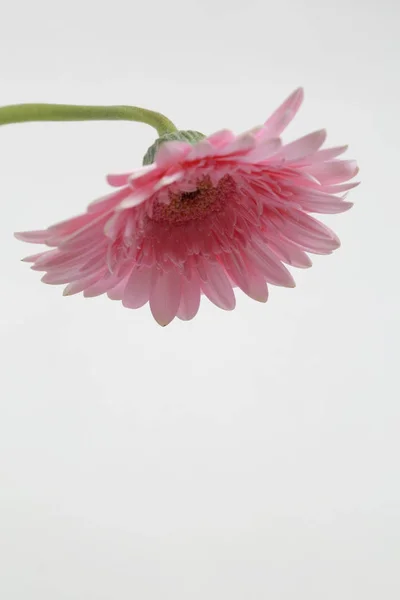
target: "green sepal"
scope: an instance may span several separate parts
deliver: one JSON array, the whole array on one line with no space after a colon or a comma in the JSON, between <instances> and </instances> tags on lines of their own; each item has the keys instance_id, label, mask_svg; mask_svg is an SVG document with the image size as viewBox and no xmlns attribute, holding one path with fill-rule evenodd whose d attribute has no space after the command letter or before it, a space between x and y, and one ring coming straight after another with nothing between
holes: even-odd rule
<instances>
[{"instance_id":1,"label":"green sepal","mask_svg":"<svg viewBox=\"0 0 400 600\"><path fill-rule=\"evenodd\" d=\"M188 131L176 131L164 134L155 141L153 145L149 147L143 159L143 165L148 165L153 163L157 151L162 143L169 141L183 141L194 145L206 137L205 135L199 132L190 130Z\"/></svg>"}]
</instances>

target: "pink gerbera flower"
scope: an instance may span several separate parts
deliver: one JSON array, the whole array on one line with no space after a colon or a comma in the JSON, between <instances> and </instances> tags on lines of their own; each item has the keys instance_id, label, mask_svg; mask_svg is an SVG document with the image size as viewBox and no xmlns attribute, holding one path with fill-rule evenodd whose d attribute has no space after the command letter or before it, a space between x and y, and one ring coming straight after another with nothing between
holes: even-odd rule
<instances>
[{"instance_id":1,"label":"pink gerbera flower","mask_svg":"<svg viewBox=\"0 0 400 600\"><path fill-rule=\"evenodd\" d=\"M232 310L235 306L234 286L256 300L264 303L268 297L268 284L291 287L296 284L284 263L301 269L312 265L307 253L329 254L340 246L338 236L308 213L340 213L353 206L340 195L357 184L348 182L358 171L356 162L336 159L346 150L346 146L320 150L327 134L322 129L283 146L279 137L301 105L303 94L301 88L292 94L262 127L238 136L227 130L220 131L206 138L194 132L181 132L161 137L145 157L145 162L155 161L130 173L108 176L108 183L118 189L89 205L86 213L43 230L15 234L19 240L47 245L55 248L24 259L33 263L32 269L47 272L41 280L49 284L67 284L65 296L82 292L87 298L105 293L129 308L139 308L149 302L153 316L160 325L168 325L176 316L184 320L192 319L198 311L202 293L221 309Z\"/></svg>"}]
</instances>

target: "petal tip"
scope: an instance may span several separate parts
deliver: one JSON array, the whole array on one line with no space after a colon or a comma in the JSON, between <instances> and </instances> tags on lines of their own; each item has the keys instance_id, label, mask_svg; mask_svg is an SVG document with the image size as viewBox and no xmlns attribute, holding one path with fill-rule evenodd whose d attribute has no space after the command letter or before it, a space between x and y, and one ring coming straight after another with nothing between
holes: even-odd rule
<instances>
[{"instance_id":1,"label":"petal tip","mask_svg":"<svg viewBox=\"0 0 400 600\"><path fill-rule=\"evenodd\" d=\"M254 300L261 303L265 304L268 300L268 294L267 297L263 296L253 297Z\"/></svg>"},{"instance_id":2,"label":"petal tip","mask_svg":"<svg viewBox=\"0 0 400 600\"><path fill-rule=\"evenodd\" d=\"M28 232L14 232L14 238L18 240L18 241L29 242L30 242L29 235L26 233Z\"/></svg>"},{"instance_id":3,"label":"petal tip","mask_svg":"<svg viewBox=\"0 0 400 600\"><path fill-rule=\"evenodd\" d=\"M21 262L28 263L33 263L37 261L40 256L41 255L29 255L31 256L27 256L21 259Z\"/></svg>"},{"instance_id":4,"label":"petal tip","mask_svg":"<svg viewBox=\"0 0 400 600\"><path fill-rule=\"evenodd\" d=\"M36 231L14 232L14 236L17 240L30 243L42 244L46 244L46 240L48 237L48 230L40 230Z\"/></svg>"},{"instance_id":5,"label":"petal tip","mask_svg":"<svg viewBox=\"0 0 400 600\"><path fill-rule=\"evenodd\" d=\"M304 88L303 86L299 86L299 87L295 89L292 95L294 97L295 97L299 98L304 99Z\"/></svg>"},{"instance_id":6,"label":"petal tip","mask_svg":"<svg viewBox=\"0 0 400 600\"><path fill-rule=\"evenodd\" d=\"M162 320L157 318L153 316L157 324L163 328L167 327L172 321L174 319L166 320L168 321Z\"/></svg>"},{"instance_id":7,"label":"petal tip","mask_svg":"<svg viewBox=\"0 0 400 600\"><path fill-rule=\"evenodd\" d=\"M304 89L301 85L301 87L296 88L292 94L289 97L287 101L288 105L297 112L302 104L304 100Z\"/></svg>"}]
</instances>

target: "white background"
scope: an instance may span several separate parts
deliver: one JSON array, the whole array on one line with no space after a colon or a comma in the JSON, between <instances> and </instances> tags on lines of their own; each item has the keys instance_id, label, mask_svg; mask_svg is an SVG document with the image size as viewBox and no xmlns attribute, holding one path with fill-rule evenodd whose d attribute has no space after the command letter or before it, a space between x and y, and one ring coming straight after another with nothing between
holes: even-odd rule
<instances>
[{"instance_id":1,"label":"white background","mask_svg":"<svg viewBox=\"0 0 400 600\"><path fill-rule=\"evenodd\" d=\"M105 298L62 297L61 287L44 285L20 258L38 250L13 239L14 230L40 229L84 210L88 202L108 191L104 175L136 168L155 135L149 126L131 123L35 124L8 126L0 129L2 398L0 408L0 596L6 600L251 600L394 600L400 597L399 381L399 304L398 261L399 216L399 6L392 0L282 1L191 0L108 2L23 0L3 8L0 41L0 104L27 102L134 104L162 111L181 127L209 133L227 126L238 133L261 123L296 86L305 86L306 103L285 136L287 140L326 126L330 145L350 143L349 157L359 160L362 185L349 194L356 206L348 213L324 219L340 236L343 247L332 256L315 258L312 270L294 272L296 289L272 288L267 305L258 304L238 293L238 309L225 313L205 300L195 321L158 327L147 308L132 312Z\"/></svg>"}]
</instances>

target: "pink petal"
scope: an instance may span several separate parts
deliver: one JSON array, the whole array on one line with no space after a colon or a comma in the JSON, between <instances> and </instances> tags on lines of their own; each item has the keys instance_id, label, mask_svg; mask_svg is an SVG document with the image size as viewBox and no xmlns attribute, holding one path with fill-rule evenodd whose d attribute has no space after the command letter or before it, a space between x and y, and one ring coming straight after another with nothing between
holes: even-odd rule
<instances>
[{"instance_id":1,"label":"pink petal","mask_svg":"<svg viewBox=\"0 0 400 600\"><path fill-rule=\"evenodd\" d=\"M215 152L214 148L207 138L200 141L193 146L188 156L188 160L192 161L196 160L213 155Z\"/></svg>"},{"instance_id":2,"label":"pink petal","mask_svg":"<svg viewBox=\"0 0 400 600\"><path fill-rule=\"evenodd\" d=\"M211 135L206 138L211 145L215 148L223 148L229 144L233 143L236 138L235 134L229 130L221 130Z\"/></svg>"},{"instance_id":3,"label":"pink petal","mask_svg":"<svg viewBox=\"0 0 400 600\"><path fill-rule=\"evenodd\" d=\"M246 293L249 288L249 277L248 270L244 262L242 257L236 253L232 252L228 254L225 253L219 257L229 277L232 281L235 284L239 287Z\"/></svg>"},{"instance_id":4,"label":"pink petal","mask_svg":"<svg viewBox=\"0 0 400 600\"><path fill-rule=\"evenodd\" d=\"M329 161L333 159L347 151L348 147L347 144L343 146L330 148L320 150L313 155L312 159L312 163Z\"/></svg>"},{"instance_id":5,"label":"pink petal","mask_svg":"<svg viewBox=\"0 0 400 600\"><path fill-rule=\"evenodd\" d=\"M278 156L279 157L283 157L289 161L295 161L315 153L322 145L326 139L326 130L319 130L303 137L291 143L284 146Z\"/></svg>"},{"instance_id":6,"label":"pink petal","mask_svg":"<svg viewBox=\"0 0 400 600\"><path fill-rule=\"evenodd\" d=\"M134 190L140 189L147 186L151 184L154 185L163 174L164 174L165 170L160 168L154 163L143 167L131 173L129 179L129 183L130 187Z\"/></svg>"},{"instance_id":7,"label":"pink petal","mask_svg":"<svg viewBox=\"0 0 400 600\"><path fill-rule=\"evenodd\" d=\"M40 253L28 256L22 259L21 258L22 262L33 263L37 261L39 259L45 254L47 253L46 251L44 252L40 252ZM49 252L51 252L50 250Z\"/></svg>"},{"instance_id":8,"label":"pink petal","mask_svg":"<svg viewBox=\"0 0 400 600\"><path fill-rule=\"evenodd\" d=\"M279 137L280 135L292 120L301 106L304 96L303 89L299 88L293 92L275 112L271 116L266 122L262 130L262 134L272 137Z\"/></svg>"},{"instance_id":9,"label":"pink petal","mask_svg":"<svg viewBox=\"0 0 400 600\"><path fill-rule=\"evenodd\" d=\"M120 281L120 282L111 289L110 288L107 292L107 296L112 300L122 300L128 279L129 279L129 275L125 277Z\"/></svg>"},{"instance_id":10,"label":"pink petal","mask_svg":"<svg viewBox=\"0 0 400 600\"><path fill-rule=\"evenodd\" d=\"M34 270L40 270L40 266L44 265L45 266L50 262L50 266L54 260L59 261L62 255L58 249L54 249L37 254L35 261L26 261L29 262L34 262L34 264L31 268ZM47 270L47 268L43 268L42 270Z\"/></svg>"},{"instance_id":11,"label":"pink petal","mask_svg":"<svg viewBox=\"0 0 400 600\"><path fill-rule=\"evenodd\" d=\"M340 241L336 234L328 227L316 219L298 210L294 210L284 215L289 225L294 225L302 229L314 238L325 239L331 241L335 244L337 249L340 245Z\"/></svg>"},{"instance_id":12,"label":"pink petal","mask_svg":"<svg viewBox=\"0 0 400 600\"><path fill-rule=\"evenodd\" d=\"M144 267L140 269L137 268L133 270L125 286L122 301L123 305L128 308L135 309L142 307L149 301L151 288L152 274L152 269Z\"/></svg>"},{"instance_id":13,"label":"pink petal","mask_svg":"<svg viewBox=\"0 0 400 600\"><path fill-rule=\"evenodd\" d=\"M101 214L93 216L90 222L78 229L67 235L58 236L57 240L57 244L60 248L72 250L73 249L78 249L77 247L92 245L96 239L98 242L99 235L104 236L103 232L104 226L110 216Z\"/></svg>"},{"instance_id":14,"label":"pink petal","mask_svg":"<svg viewBox=\"0 0 400 600\"><path fill-rule=\"evenodd\" d=\"M326 193L333 194L345 192L354 188L360 185L360 182L351 182L349 183L342 184L336 185L329 185L331 186L323 185L322 190Z\"/></svg>"},{"instance_id":15,"label":"pink petal","mask_svg":"<svg viewBox=\"0 0 400 600\"><path fill-rule=\"evenodd\" d=\"M205 295L217 306L225 310L232 310L235 308L236 302L235 296L233 292L232 286L225 274L224 269L218 264L207 263L204 260L204 268L207 280L201 282L201 288Z\"/></svg>"},{"instance_id":16,"label":"pink petal","mask_svg":"<svg viewBox=\"0 0 400 600\"><path fill-rule=\"evenodd\" d=\"M67 284L74 281L78 281L79 279L88 278L93 275L93 276L97 275L98 278L102 277L105 271L104 267L98 265L97 268L88 269L87 271L82 271L76 268L74 271L58 272L51 272L47 273L42 277L41 281L48 284L53 285Z\"/></svg>"},{"instance_id":17,"label":"pink petal","mask_svg":"<svg viewBox=\"0 0 400 600\"><path fill-rule=\"evenodd\" d=\"M344 197L334 195L325 191L327 188L320 186L319 189L305 189L299 186L291 186L290 188L292 195L290 199L297 207L307 212L325 213L330 214L345 212L347 210L352 207L352 203L344 201ZM335 191L333 186L330 191Z\"/></svg>"},{"instance_id":18,"label":"pink petal","mask_svg":"<svg viewBox=\"0 0 400 600\"><path fill-rule=\"evenodd\" d=\"M192 148L191 144L186 142L178 141L167 141L162 143L156 153L155 158L155 162L158 167L166 167L174 163L178 162L182 160L188 155Z\"/></svg>"},{"instance_id":19,"label":"pink petal","mask_svg":"<svg viewBox=\"0 0 400 600\"><path fill-rule=\"evenodd\" d=\"M254 237L250 244L243 251L246 255L250 263L256 271L260 271L264 277L268 282L278 286L289 287L295 287L295 283L291 274L285 266L281 262L277 256L269 249L267 245Z\"/></svg>"},{"instance_id":20,"label":"pink petal","mask_svg":"<svg viewBox=\"0 0 400 600\"><path fill-rule=\"evenodd\" d=\"M256 301L264 303L267 302L269 293L268 292L268 287L264 277L258 274L250 273L248 278L249 282L248 284L248 288L245 293L251 298Z\"/></svg>"},{"instance_id":21,"label":"pink petal","mask_svg":"<svg viewBox=\"0 0 400 600\"><path fill-rule=\"evenodd\" d=\"M312 266L312 262L308 255L295 244L286 239L279 237L277 237L272 240L268 240L268 245L277 257L287 264L299 268L308 268Z\"/></svg>"},{"instance_id":22,"label":"pink petal","mask_svg":"<svg viewBox=\"0 0 400 600\"><path fill-rule=\"evenodd\" d=\"M227 160L232 160L233 157L246 155L249 151L257 147L257 142L256 138L253 134L249 133L245 133L237 137L233 142L213 152L219 157L219 160L222 160L222 157Z\"/></svg>"},{"instance_id":23,"label":"pink petal","mask_svg":"<svg viewBox=\"0 0 400 600\"><path fill-rule=\"evenodd\" d=\"M329 254L340 246L340 241L333 231L312 217L300 211L292 211L293 214L288 213L285 217L285 221L276 222L280 229L280 235L287 238L307 251L318 254Z\"/></svg>"},{"instance_id":24,"label":"pink petal","mask_svg":"<svg viewBox=\"0 0 400 600\"><path fill-rule=\"evenodd\" d=\"M91 258L84 256L77 264L75 263L70 265L57 267L52 269L49 269L42 279L45 283L56 284L67 283L90 275L96 273L100 270L106 271L106 266L103 253L102 255L96 254Z\"/></svg>"},{"instance_id":25,"label":"pink petal","mask_svg":"<svg viewBox=\"0 0 400 600\"><path fill-rule=\"evenodd\" d=\"M174 319L177 314L180 303L182 284L182 276L175 268L167 272L163 271L154 271L151 291L150 296L150 306L154 319L162 326L166 326Z\"/></svg>"},{"instance_id":26,"label":"pink petal","mask_svg":"<svg viewBox=\"0 0 400 600\"><path fill-rule=\"evenodd\" d=\"M329 162L315 164L307 168L307 172L318 180L322 185L327 184L328 185L345 182L353 177L357 174L358 170L356 161L333 160Z\"/></svg>"},{"instance_id":27,"label":"pink petal","mask_svg":"<svg viewBox=\"0 0 400 600\"><path fill-rule=\"evenodd\" d=\"M183 178L183 173L184 172L180 171L172 174L161 177L157 183L153 185L153 189L155 192L167 187Z\"/></svg>"},{"instance_id":28,"label":"pink petal","mask_svg":"<svg viewBox=\"0 0 400 600\"><path fill-rule=\"evenodd\" d=\"M313 213L330 214L337 214L345 212L350 209L353 205L353 203L344 201L338 198L333 197L330 199L325 199L307 198L307 197L303 200L301 200L300 204L303 210Z\"/></svg>"},{"instance_id":29,"label":"pink petal","mask_svg":"<svg viewBox=\"0 0 400 600\"><path fill-rule=\"evenodd\" d=\"M201 293L200 295L200 287L198 278L193 276L190 281L183 277L182 282L181 298L177 315L179 319L186 321L193 319L199 310Z\"/></svg>"},{"instance_id":30,"label":"pink petal","mask_svg":"<svg viewBox=\"0 0 400 600\"><path fill-rule=\"evenodd\" d=\"M131 175L130 171L129 173L119 174L110 174L106 176L106 180L109 185L115 187L120 187L128 185L129 182L129 178Z\"/></svg>"},{"instance_id":31,"label":"pink petal","mask_svg":"<svg viewBox=\"0 0 400 600\"><path fill-rule=\"evenodd\" d=\"M104 226L104 235L111 240L115 241L121 232L124 230L128 215L126 211L122 211L120 212L114 212L107 221Z\"/></svg>"},{"instance_id":32,"label":"pink petal","mask_svg":"<svg viewBox=\"0 0 400 600\"><path fill-rule=\"evenodd\" d=\"M106 179L109 184L114 187L119 187L131 184L132 182L142 178L142 181L146 181L145 176L151 173L156 170L156 166L153 164L140 167L131 172L122 174L111 174L107 175Z\"/></svg>"},{"instance_id":33,"label":"pink petal","mask_svg":"<svg viewBox=\"0 0 400 600\"><path fill-rule=\"evenodd\" d=\"M113 275L108 272L103 276L103 278L95 282L89 286L85 288L83 296L87 297L95 297L103 294L117 285L122 279L117 276Z\"/></svg>"},{"instance_id":34,"label":"pink petal","mask_svg":"<svg viewBox=\"0 0 400 600\"><path fill-rule=\"evenodd\" d=\"M118 206L120 202L129 197L132 193L132 189L129 187L124 187L124 188L116 192L111 193L96 200L90 203L87 210L88 210L89 215L92 213L106 212L114 209Z\"/></svg>"},{"instance_id":35,"label":"pink petal","mask_svg":"<svg viewBox=\"0 0 400 600\"><path fill-rule=\"evenodd\" d=\"M77 280L68 284L63 291L63 295L66 296L74 295L81 292L85 289L93 284L100 279L103 275L95 273L97 274L86 277Z\"/></svg>"},{"instance_id":36,"label":"pink petal","mask_svg":"<svg viewBox=\"0 0 400 600\"><path fill-rule=\"evenodd\" d=\"M78 256L84 256L97 248L106 251L109 243L103 232L104 223L97 226L89 232L89 236L84 234L77 238L67 239L66 241L60 242L58 248L63 256L70 258Z\"/></svg>"},{"instance_id":37,"label":"pink petal","mask_svg":"<svg viewBox=\"0 0 400 600\"><path fill-rule=\"evenodd\" d=\"M138 206L151 197L154 192L154 185L151 184L145 187L137 189L132 191L130 195L117 206L116 207L117 210L123 210L134 207Z\"/></svg>"},{"instance_id":38,"label":"pink petal","mask_svg":"<svg viewBox=\"0 0 400 600\"><path fill-rule=\"evenodd\" d=\"M84 213L77 216L57 223L48 228L49 233L50 233L54 236L60 237L69 235L81 229L94 221L96 217L95 218L92 214Z\"/></svg>"},{"instance_id":39,"label":"pink petal","mask_svg":"<svg viewBox=\"0 0 400 600\"><path fill-rule=\"evenodd\" d=\"M95 256L105 255L106 247L103 241L101 239L101 243L93 244L88 251L83 252L80 250L73 252L67 252L57 249L42 254L37 260L32 268L33 270L44 271L58 269L68 269L75 266L83 265L87 260L92 258Z\"/></svg>"},{"instance_id":40,"label":"pink petal","mask_svg":"<svg viewBox=\"0 0 400 600\"><path fill-rule=\"evenodd\" d=\"M259 162L265 160L271 156L275 157L276 153L281 149L282 143L279 138L269 138L264 141L260 143L257 147L252 150L242 158L241 157L240 162Z\"/></svg>"},{"instance_id":41,"label":"pink petal","mask_svg":"<svg viewBox=\"0 0 400 600\"><path fill-rule=\"evenodd\" d=\"M283 238L287 238L287 240L298 245L302 249L308 252L315 254L328 255L338 248L337 244L334 244L332 241L313 238L307 236L304 232L297 230L288 228L282 235Z\"/></svg>"},{"instance_id":42,"label":"pink petal","mask_svg":"<svg viewBox=\"0 0 400 600\"><path fill-rule=\"evenodd\" d=\"M15 238L21 241L30 243L34 243L45 244L47 239L49 238L49 234L48 230L36 230L38 231L16 232L14 234Z\"/></svg>"},{"instance_id":43,"label":"pink petal","mask_svg":"<svg viewBox=\"0 0 400 600\"><path fill-rule=\"evenodd\" d=\"M54 261L56 265L64 260L64 253L57 248L53 250L47 250L47 252L42 252L36 255L37 257L34 264L31 268L35 271L40 271L40 266L46 267L42 270L47 271L47 266L53 266Z\"/></svg>"}]
</instances>

